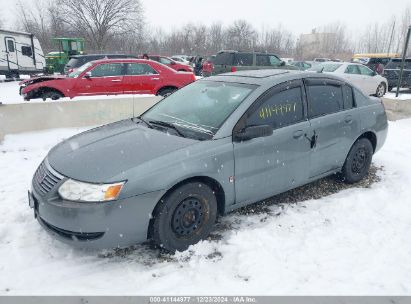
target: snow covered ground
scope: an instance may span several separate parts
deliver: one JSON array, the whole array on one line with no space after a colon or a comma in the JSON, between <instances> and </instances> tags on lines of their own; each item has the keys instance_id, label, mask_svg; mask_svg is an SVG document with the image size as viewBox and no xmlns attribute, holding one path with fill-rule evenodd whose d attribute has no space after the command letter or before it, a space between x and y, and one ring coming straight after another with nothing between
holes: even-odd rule
<instances>
[{"instance_id":1,"label":"snow covered ground","mask_svg":"<svg viewBox=\"0 0 411 304\"><path fill-rule=\"evenodd\" d=\"M354 187L317 200L302 201L296 204L282 204L269 207L269 212L246 215L236 213L221 219L222 223L227 229L222 230L221 237L195 245L185 252L173 256L165 255L141 245L126 250L101 252L76 250L51 238L33 218L33 212L27 205L27 192L33 172L51 147L61 140L82 130L76 129L60 129L43 132L7 136L0 146L0 295L65 295L84 294L91 295L208 294L287 295L372 295L384 294L411 295L411 244L409 235L411 228L411 142L408 137L411 132L411 119L390 123L389 136L384 147L374 158L375 165L384 167L379 173L381 181L368 188Z\"/></svg>"}]
</instances>

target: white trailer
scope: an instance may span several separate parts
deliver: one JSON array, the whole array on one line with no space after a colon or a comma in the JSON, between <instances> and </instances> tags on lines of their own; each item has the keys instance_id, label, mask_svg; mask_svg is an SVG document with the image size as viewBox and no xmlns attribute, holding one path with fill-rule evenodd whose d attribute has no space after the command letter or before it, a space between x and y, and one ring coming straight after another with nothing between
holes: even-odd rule
<instances>
[{"instance_id":1,"label":"white trailer","mask_svg":"<svg viewBox=\"0 0 411 304\"><path fill-rule=\"evenodd\" d=\"M20 74L34 75L33 74L43 73L46 65L44 55L40 44L37 38L33 34L27 33L4 30L0 29L0 75L6 75L7 78L19 78Z\"/></svg>"}]
</instances>

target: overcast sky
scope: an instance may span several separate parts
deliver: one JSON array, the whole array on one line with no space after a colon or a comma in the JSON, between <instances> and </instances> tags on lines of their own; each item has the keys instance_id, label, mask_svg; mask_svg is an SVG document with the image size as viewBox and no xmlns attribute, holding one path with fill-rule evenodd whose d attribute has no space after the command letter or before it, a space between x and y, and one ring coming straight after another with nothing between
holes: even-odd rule
<instances>
[{"instance_id":1,"label":"overcast sky","mask_svg":"<svg viewBox=\"0 0 411 304\"><path fill-rule=\"evenodd\" d=\"M142 0L145 11L146 22L152 26L163 27L165 30L178 27L189 22L209 24L215 21L220 21L224 24L228 24L236 19L245 19L252 23L257 30L264 26L269 27L274 27L280 24L297 35L310 32L314 28L338 21L344 22L350 31L355 33L357 29L375 22L384 22L390 19L392 15L400 15L406 7L411 5L411 0L342 0L338 1L328 0L288 0L284 1L266 0L200 0ZM9 29L15 24L14 13L17 0L0 0L0 14ZM32 3L39 0L22 0L23 3Z\"/></svg>"}]
</instances>

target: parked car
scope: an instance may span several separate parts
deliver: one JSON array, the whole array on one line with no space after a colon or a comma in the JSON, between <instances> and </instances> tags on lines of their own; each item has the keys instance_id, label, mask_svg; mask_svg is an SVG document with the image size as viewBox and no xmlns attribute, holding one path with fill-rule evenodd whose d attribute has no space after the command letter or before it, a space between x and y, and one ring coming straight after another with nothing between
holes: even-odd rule
<instances>
[{"instance_id":1,"label":"parked car","mask_svg":"<svg viewBox=\"0 0 411 304\"><path fill-rule=\"evenodd\" d=\"M189 65L189 61L188 61L185 59L181 57L171 56L173 57L169 57L173 60L177 62L182 64Z\"/></svg>"},{"instance_id":2,"label":"parked car","mask_svg":"<svg viewBox=\"0 0 411 304\"><path fill-rule=\"evenodd\" d=\"M329 58L314 58L314 60L312 61L317 62L326 62L333 61Z\"/></svg>"},{"instance_id":3,"label":"parked car","mask_svg":"<svg viewBox=\"0 0 411 304\"><path fill-rule=\"evenodd\" d=\"M354 63L348 62L324 62L310 69L325 73L329 73L337 75L349 81L360 88L365 94L370 95L375 95L378 97L382 97L386 92L388 85L387 79L379 75L367 67L361 64Z\"/></svg>"},{"instance_id":4,"label":"parked car","mask_svg":"<svg viewBox=\"0 0 411 304\"><path fill-rule=\"evenodd\" d=\"M168 66L173 69L177 71L180 71L193 72L193 68L186 64L179 63L170 58L165 56L153 55L149 55L149 59L156 61Z\"/></svg>"},{"instance_id":5,"label":"parked car","mask_svg":"<svg viewBox=\"0 0 411 304\"><path fill-rule=\"evenodd\" d=\"M65 65L64 70L64 74L69 74L76 70L78 68L89 62L102 59L111 59L132 58L137 58L136 56L123 54L88 54L86 55L81 55L71 56L69 62Z\"/></svg>"},{"instance_id":6,"label":"parked car","mask_svg":"<svg viewBox=\"0 0 411 304\"><path fill-rule=\"evenodd\" d=\"M130 94L152 94L165 96L190 83L196 80L193 73L178 72L166 66L151 60L131 59L104 59L87 63L76 70L67 76L52 76L40 77L27 80L20 83L21 87L20 91L25 100L39 98L56 100L63 97L67 97L72 98L78 96L107 95Z\"/></svg>"},{"instance_id":7,"label":"parked car","mask_svg":"<svg viewBox=\"0 0 411 304\"><path fill-rule=\"evenodd\" d=\"M399 79L402 59L392 59L386 66L384 70L383 76L387 78L388 84L388 90L390 91L394 88L392 87L397 87ZM405 88L411 88L411 58L406 58L403 72L402 81L400 87Z\"/></svg>"},{"instance_id":8,"label":"parked car","mask_svg":"<svg viewBox=\"0 0 411 304\"><path fill-rule=\"evenodd\" d=\"M62 241L75 246L93 248L124 247L151 240L159 246L169 251L182 250L208 236L217 216L335 173L340 173L346 183L355 183L366 177L373 156L384 144L387 134L387 118L381 99L364 95L361 91L334 75L282 70L245 71L206 78L185 87L159 102L139 117L121 121L87 131L64 141L52 149L34 174L29 200L36 218L46 230Z\"/></svg>"},{"instance_id":9,"label":"parked car","mask_svg":"<svg viewBox=\"0 0 411 304\"><path fill-rule=\"evenodd\" d=\"M296 67L300 70L306 70L312 67L313 65L311 63L304 61L293 61L289 63L291 65Z\"/></svg>"},{"instance_id":10,"label":"parked car","mask_svg":"<svg viewBox=\"0 0 411 304\"><path fill-rule=\"evenodd\" d=\"M214 59L212 64L208 69L203 71L203 75L206 77L213 75L217 75L223 73L245 70L272 69L276 69L280 68L283 69L296 70L297 68L293 66L288 65L277 56L273 54L253 52L222 51L220 51Z\"/></svg>"},{"instance_id":11,"label":"parked car","mask_svg":"<svg viewBox=\"0 0 411 304\"><path fill-rule=\"evenodd\" d=\"M401 54L395 53L368 53L366 54L354 54L352 58L352 62L360 63L365 65L374 71L381 75L383 72L384 68L391 59L392 58L399 58Z\"/></svg>"}]
</instances>

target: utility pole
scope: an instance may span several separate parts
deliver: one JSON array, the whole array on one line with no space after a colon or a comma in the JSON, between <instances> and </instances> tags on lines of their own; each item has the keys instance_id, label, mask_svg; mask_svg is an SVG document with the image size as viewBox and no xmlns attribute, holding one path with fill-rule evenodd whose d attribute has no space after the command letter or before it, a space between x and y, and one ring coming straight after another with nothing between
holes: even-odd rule
<instances>
[{"instance_id":1,"label":"utility pole","mask_svg":"<svg viewBox=\"0 0 411 304\"><path fill-rule=\"evenodd\" d=\"M404 47L402 57L401 67L400 72L399 79L397 85L396 97L398 97L400 88L402 81L403 73L407 51L411 34L411 26L409 26L407 33Z\"/></svg>"},{"instance_id":2,"label":"utility pole","mask_svg":"<svg viewBox=\"0 0 411 304\"><path fill-rule=\"evenodd\" d=\"M390 52L393 39L393 38L395 27L396 22L394 21L393 23L393 27L392 28L390 40L388 48L387 54L389 57Z\"/></svg>"}]
</instances>

